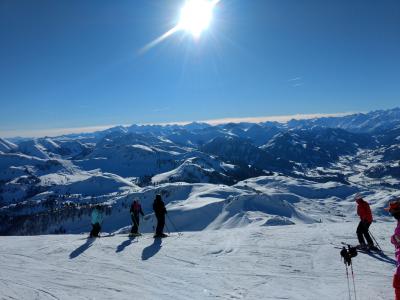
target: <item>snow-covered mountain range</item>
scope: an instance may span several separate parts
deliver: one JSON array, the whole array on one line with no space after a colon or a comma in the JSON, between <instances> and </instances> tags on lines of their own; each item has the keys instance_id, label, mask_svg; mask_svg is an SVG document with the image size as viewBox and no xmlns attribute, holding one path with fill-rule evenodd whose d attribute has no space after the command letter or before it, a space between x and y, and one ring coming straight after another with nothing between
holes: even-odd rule
<instances>
[{"instance_id":1,"label":"snow-covered mountain range","mask_svg":"<svg viewBox=\"0 0 400 300\"><path fill-rule=\"evenodd\" d=\"M254 222L267 225L337 221L352 217L353 198L355 193L362 192L372 204L376 215L386 218L381 208L392 198L400 195L400 108L345 116L291 121L284 123L272 122L258 123L232 123L213 126L203 123L193 123L185 125L145 125L119 126L100 132L30 139L0 139L0 234L30 234L60 232L78 233L87 230L91 206L99 202L107 207L105 228L111 232L130 224L127 208L134 196L140 199L147 213L151 213L151 203L156 193L162 194L180 230L201 230L207 228L225 228L245 226ZM142 231L153 231L150 216L143 224Z\"/></svg>"}]
</instances>

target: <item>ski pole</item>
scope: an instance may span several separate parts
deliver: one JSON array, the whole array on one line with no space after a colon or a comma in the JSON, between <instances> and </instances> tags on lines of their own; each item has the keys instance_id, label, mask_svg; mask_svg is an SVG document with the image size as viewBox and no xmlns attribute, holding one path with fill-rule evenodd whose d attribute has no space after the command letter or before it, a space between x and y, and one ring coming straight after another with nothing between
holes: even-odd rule
<instances>
[{"instance_id":1,"label":"ski pole","mask_svg":"<svg viewBox=\"0 0 400 300\"><path fill-rule=\"evenodd\" d=\"M356 291L355 280L353 270L352 264L350 264L351 271L352 275L353 285L355 300L357 300Z\"/></svg>"},{"instance_id":2,"label":"ski pole","mask_svg":"<svg viewBox=\"0 0 400 300\"><path fill-rule=\"evenodd\" d=\"M139 225L136 220L134 214L132 218L133 220L133 221L137 228L137 233L139 233ZM140 219L140 216L139 217Z\"/></svg>"},{"instance_id":3,"label":"ski pole","mask_svg":"<svg viewBox=\"0 0 400 300\"><path fill-rule=\"evenodd\" d=\"M168 214L167 213L167 217L169 221L172 225L174 229L178 234L178 235L182 235L177 229L175 225L172 221Z\"/></svg>"},{"instance_id":4,"label":"ski pole","mask_svg":"<svg viewBox=\"0 0 400 300\"><path fill-rule=\"evenodd\" d=\"M383 252L383 251L379 244L369 229L368 231L369 233L377 246L380 251Z\"/></svg>"},{"instance_id":5,"label":"ski pole","mask_svg":"<svg viewBox=\"0 0 400 300\"><path fill-rule=\"evenodd\" d=\"M348 291L349 299L350 300L351 300L351 294L350 285L350 281L348 271L348 267L345 261L346 274L347 280Z\"/></svg>"},{"instance_id":6,"label":"ski pole","mask_svg":"<svg viewBox=\"0 0 400 300\"><path fill-rule=\"evenodd\" d=\"M169 235L171 235L170 231L166 222L165 221L165 226Z\"/></svg>"}]
</instances>

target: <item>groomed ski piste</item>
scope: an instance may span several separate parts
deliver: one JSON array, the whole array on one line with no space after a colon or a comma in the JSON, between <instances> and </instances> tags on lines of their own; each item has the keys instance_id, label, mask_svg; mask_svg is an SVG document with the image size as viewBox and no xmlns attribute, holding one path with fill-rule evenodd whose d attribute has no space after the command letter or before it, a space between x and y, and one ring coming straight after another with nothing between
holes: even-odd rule
<instances>
[{"instance_id":1,"label":"groomed ski piste","mask_svg":"<svg viewBox=\"0 0 400 300\"><path fill-rule=\"evenodd\" d=\"M0 299L337 299L349 299L345 267L339 254L342 241L356 244L355 231L358 222L353 222L301 224L289 226L264 226L256 224L236 228L177 233L173 232L166 239L153 239L151 232L130 240L125 232L92 240L85 234L0 237ZM395 268L394 251L389 239L396 222L375 222L370 228L384 250L383 254L370 254L360 253L353 260L355 284L358 299L392 299L393 291L391 284L393 272ZM353 300L353 289L350 276L351 290Z\"/></svg>"},{"instance_id":2,"label":"groomed ski piste","mask_svg":"<svg viewBox=\"0 0 400 300\"><path fill-rule=\"evenodd\" d=\"M371 226L371 231L383 249L384 254L360 253L353 259L354 277L357 299L393 299L391 283L395 267L394 250L389 240L396 225L394 219L382 209L391 198L399 196L399 192L388 188L372 189L338 183L316 183L277 175L252 178L232 186L208 184L168 183L152 187L136 188L115 196L107 204L113 207L112 214L105 214L101 239L87 239L91 218L85 214L60 224L73 234L24 236L0 236L0 299L231 299L349 299L348 283L345 266L339 253L343 242L353 245L357 244L355 231L358 224L354 195L360 191L371 205L376 221ZM165 232L171 231L170 237L163 239L153 239L155 220L151 208L154 195L162 193L168 211ZM143 236L132 239L127 236L130 229L129 204L138 197L146 214L139 225ZM349 273L351 299L355 299L352 279Z\"/></svg>"}]
</instances>

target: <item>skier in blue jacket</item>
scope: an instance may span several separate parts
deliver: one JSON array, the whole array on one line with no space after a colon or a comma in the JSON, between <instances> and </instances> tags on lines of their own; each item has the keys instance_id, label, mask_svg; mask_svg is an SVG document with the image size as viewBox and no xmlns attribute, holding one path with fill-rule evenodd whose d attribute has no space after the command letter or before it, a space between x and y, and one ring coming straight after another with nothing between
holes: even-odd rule
<instances>
[{"instance_id":1,"label":"skier in blue jacket","mask_svg":"<svg viewBox=\"0 0 400 300\"><path fill-rule=\"evenodd\" d=\"M99 237L99 232L101 231L101 227L103 220L103 215L102 208L100 205L96 205L95 209L92 212L91 217L92 229L90 233L90 237Z\"/></svg>"}]
</instances>

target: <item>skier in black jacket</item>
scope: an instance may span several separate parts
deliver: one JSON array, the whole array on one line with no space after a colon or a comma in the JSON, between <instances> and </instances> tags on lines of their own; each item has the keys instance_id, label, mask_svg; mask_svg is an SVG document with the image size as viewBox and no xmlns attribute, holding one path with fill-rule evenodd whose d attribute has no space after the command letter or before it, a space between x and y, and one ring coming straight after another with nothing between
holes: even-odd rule
<instances>
[{"instance_id":1,"label":"skier in black jacket","mask_svg":"<svg viewBox=\"0 0 400 300\"><path fill-rule=\"evenodd\" d=\"M163 231L165 223L165 214L167 214L167 209L166 211L165 205L161 198L161 194L157 194L155 199L153 203L153 209L157 219L157 222L156 233L154 237L166 237L167 235L163 233Z\"/></svg>"}]
</instances>

